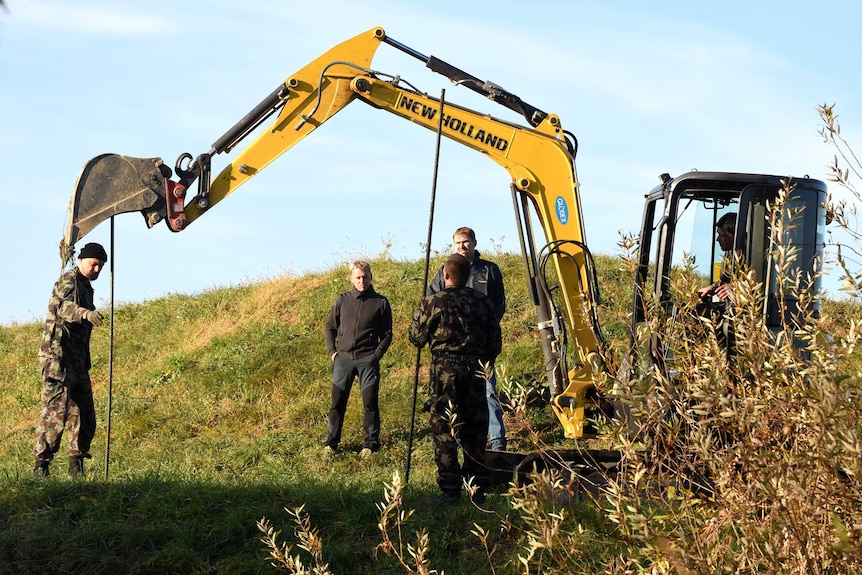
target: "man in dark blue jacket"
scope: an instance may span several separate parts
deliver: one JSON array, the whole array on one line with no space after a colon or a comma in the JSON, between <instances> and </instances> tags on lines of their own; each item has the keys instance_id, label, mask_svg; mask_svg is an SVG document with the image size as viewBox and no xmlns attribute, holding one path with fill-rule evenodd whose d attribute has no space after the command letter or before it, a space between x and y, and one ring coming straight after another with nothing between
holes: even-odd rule
<instances>
[{"instance_id":1,"label":"man in dark blue jacket","mask_svg":"<svg viewBox=\"0 0 862 575\"><path fill-rule=\"evenodd\" d=\"M324 452L328 457L336 450L341 439L342 428L348 400L354 379L359 378L364 410L363 425L365 435L363 448L360 453L364 459L380 449L380 419L378 401L380 374L379 361L392 343L392 312L388 299L377 293L372 286L372 274L370 264L366 261L355 261L350 265L349 276L354 289L338 296L331 310L325 329L325 341L328 354L333 362L331 408L329 412L327 436L324 446Z\"/></svg>"}]
</instances>

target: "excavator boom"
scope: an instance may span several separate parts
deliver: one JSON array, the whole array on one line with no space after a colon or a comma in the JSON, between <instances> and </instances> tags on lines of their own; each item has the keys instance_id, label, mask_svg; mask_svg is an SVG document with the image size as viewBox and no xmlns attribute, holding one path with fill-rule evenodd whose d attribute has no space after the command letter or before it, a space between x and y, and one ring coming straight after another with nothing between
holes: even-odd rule
<instances>
[{"instance_id":1,"label":"excavator boom","mask_svg":"<svg viewBox=\"0 0 862 575\"><path fill-rule=\"evenodd\" d=\"M534 127L548 115L494 83L481 80L433 56L426 56L387 36L382 27L375 27L330 49L280 84L241 120L215 142L210 150L194 158L188 153L181 154L174 168L181 180L170 186L171 169L159 158L137 158L116 154L103 154L92 159L83 168L71 198L67 226L61 245L61 253L64 263L71 257L75 243L104 220L121 213L141 211L149 228L164 219L172 231L180 231L213 205L226 197L274 160L354 100L358 94L348 86L355 77L375 75L368 67L382 41L425 63L428 68L522 115ZM229 152L273 115L278 115L268 128L215 178L210 180L210 159L216 154ZM186 191L197 180L199 193L185 206Z\"/></svg>"},{"instance_id":2,"label":"excavator boom","mask_svg":"<svg viewBox=\"0 0 862 575\"><path fill-rule=\"evenodd\" d=\"M352 101L357 95L347 87L354 76L365 73L385 34L382 28L377 27L337 45L284 81L241 120L215 142L209 151L194 158L185 152L177 159L175 170L180 179L169 189L171 171L160 158L136 158L115 154L103 154L92 159L83 168L72 196L66 230L61 245L61 257L66 261L71 257L75 243L102 221L120 213L142 211L149 228L164 219L172 231L180 231L211 207L226 197L274 160ZM210 183L210 160L215 154L230 152L236 145L274 114L275 119L264 132ZM197 180L199 193L185 206L186 191Z\"/></svg>"},{"instance_id":3,"label":"excavator boom","mask_svg":"<svg viewBox=\"0 0 862 575\"><path fill-rule=\"evenodd\" d=\"M606 378L603 355L603 340L595 312L598 299L597 283L586 241L574 161L576 150L574 137L563 130L559 117L539 110L496 84L481 80L439 59L422 54L390 38L378 26L329 50L280 84L206 152L195 157L185 152L178 158L173 171L159 158L134 158L113 154L98 155L83 168L70 204L70 218L63 242L65 258L71 257L73 245L100 222L116 214L140 210L150 228L163 219L172 231L181 231L353 101L360 101L441 134L490 158L508 172L533 299L539 320L538 327L554 409L569 437L584 436L585 396L597 379ZM370 70L371 59L381 43L386 43L425 63L428 68L520 114L530 126L512 123L436 99L405 85L399 76L391 76ZM229 152L253 132L258 135L216 177L210 177L211 159L216 154ZM544 231L544 247L538 250L532 232L532 212ZM577 358L574 369L566 369L567 354ZM186 203L187 191L197 181L196 194ZM574 353L567 353L567 335L572 336ZM545 274L553 277L551 289Z\"/></svg>"}]
</instances>

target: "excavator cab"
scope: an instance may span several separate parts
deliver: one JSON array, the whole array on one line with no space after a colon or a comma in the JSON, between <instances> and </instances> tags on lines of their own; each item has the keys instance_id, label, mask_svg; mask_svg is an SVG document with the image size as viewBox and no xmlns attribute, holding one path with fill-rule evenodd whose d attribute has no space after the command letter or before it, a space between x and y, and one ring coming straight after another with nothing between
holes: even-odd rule
<instances>
[{"instance_id":1,"label":"excavator cab","mask_svg":"<svg viewBox=\"0 0 862 575\"><path fill-rule=\"evenodd\" d=\"M647 194L643 216L633 297L631 351L638 345L635 336L639 325L646 320L649 299L658 303L667 315L677 313L671 285L682 270L702 277L703 285L716 285L732 277L740 264L753 272L758 283L763 286L765 324L776 332L791 323L799 310L799 299L793 290L786 290L782 284L799 272L802 278L811 278L807 289L814 294L820 290L820 273L824 250L826 185L819 180L766 175L710 172L690 172L674 178L666 174L661 176L662 183ZM716 224L724 218L734 219L732 249L726 252L717 245ZM652 362L661 365L668 363L666 353L659 339L650 342ZM794 255L789 262L782 260L782 248L793 248ZM816 297L812 303L814 313L818 313L820 304ZM722 302L715 301L719 313Z\"/></svg>"}]
</instances>

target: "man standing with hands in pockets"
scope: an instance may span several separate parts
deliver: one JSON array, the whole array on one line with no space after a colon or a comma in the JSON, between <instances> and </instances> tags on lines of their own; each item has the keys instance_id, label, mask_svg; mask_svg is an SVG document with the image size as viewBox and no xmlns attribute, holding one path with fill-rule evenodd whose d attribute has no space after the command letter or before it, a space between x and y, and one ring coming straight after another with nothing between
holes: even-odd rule
<instances>
[{"instance_id":1,"label":"man standing with hands in pockets","mask_svg":"<svg viewBox=\"0 0 862 575\"><path fill-rule=\"evenodd\" d=\"M331 407L328 417L327 437L324 443L324 454L329 457L337 450L341 437L345 413L354 378L359 378L364 410L363 425L365 434L363 448L359 453L363 459L380 450L380 420L378 398L380 379L380 361L392 342L392 312L388 299L373 289L371 266L367 261L357 260L349 266L349 276L354 289L338 296L331 310L325 329L325 339L327 352L333 362Z\"/></svg>"}]
</instances>

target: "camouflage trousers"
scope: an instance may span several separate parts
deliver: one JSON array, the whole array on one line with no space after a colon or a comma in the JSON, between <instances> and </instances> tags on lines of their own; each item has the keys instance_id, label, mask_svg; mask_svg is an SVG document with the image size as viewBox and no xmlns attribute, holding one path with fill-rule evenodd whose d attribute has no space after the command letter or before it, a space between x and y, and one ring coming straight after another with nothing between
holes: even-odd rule
<instances>
[{"instance_id":1,"label":"camouflage trousers","mask_svg":"<svg viewBox=\"0 0 862 575\"><path fill-rule=\"evenodd\" d=\"M48 378L44 379L42 384L40 417L36 429L35 460L40 461L51 461L59 449L65 428L68 432L70 455L83 455L88 454L96 429L96 418L90 377L86 370L74 377L70 369L67 374L65 383Z\"/></svg>"},{"instance_id":2,"label":"camouflage trousers","mask_svg":"<svg viewBox=\"0 0 862 575\"><path fill-rule=\"evenodd\" d=\"M486 381L477 373L479 369L478 358L451 354L435 354L432 359L430 372L431 386L431 407L429 421L434 443L434 456L438 471L437 483L443 493L455 495L459 493L464 479L474 478L474 484L484 487L488 484L488 473L484 463L484 455L487 438L489 415L486 397ZM459 445L463 453L463 462L459 464L458 453Z\"/></svg>"}]
</instances>

